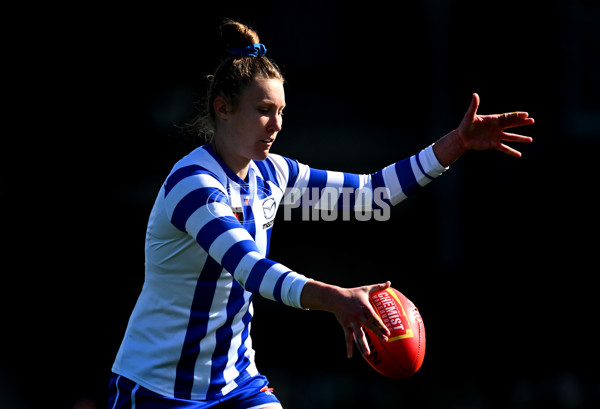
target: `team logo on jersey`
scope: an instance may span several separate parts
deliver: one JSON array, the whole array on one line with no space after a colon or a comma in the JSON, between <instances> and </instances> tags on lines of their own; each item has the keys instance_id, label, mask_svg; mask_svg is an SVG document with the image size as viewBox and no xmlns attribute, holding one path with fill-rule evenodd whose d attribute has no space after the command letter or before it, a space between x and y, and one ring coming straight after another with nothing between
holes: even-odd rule
<instances>
[{"instance_id":1,"label":"team logo on jersey","mask_svg":"<svg viewBox=\"0 0 600 409\"><path fill-rule=\"evenodd\" d=\"M263 224L263 229L267 229L273 225L277 206L276 200L269 189L258 187L258 193L242 194L238 191L232 193L221 190L215 189L207 198L206 204L209 205L208 209L211 214L217 218L229 221L231 220L228 215L222 212L222 208L219 204L228 205L236 220L242 225L255 222L251 214L255 214L260 211L261 206L266 223ZM259 197L266 198L261 200Z\"/></svg>"},{"instance_id":2,"label":"team logo on jersey","mask_svg":"<svg viewBox=\"0 0 600 409\"><path fill-rule=\"evenodd\" d=\"M265 219L270 219L274 217L276 209L276 203L274 198L270 197L262 201L262 207L264 214Z\"/></svg>"}]
</instances>

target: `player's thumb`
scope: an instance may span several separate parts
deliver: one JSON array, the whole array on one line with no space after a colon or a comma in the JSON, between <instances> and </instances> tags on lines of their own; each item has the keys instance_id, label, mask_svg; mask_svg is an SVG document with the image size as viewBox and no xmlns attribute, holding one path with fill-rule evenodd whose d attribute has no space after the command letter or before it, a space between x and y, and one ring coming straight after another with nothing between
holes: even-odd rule
<instances>
[{"instance_id":1,"label":"player's thumb","mask_svg":"<svg viewBox=\"0 0 600 409\"><path fill-rule=\"evenodd\" d=\"M369 292L370 294L376 292L384 290L390 287L392 282L388 281L387 282L379 284L376 284L372 286Z\"/></svg>"},{"instance_id":2,"label":"player's thumb","mask_svg":"<svg viewBox=\"0 0 600 409\"><path fill-rule=\"evenodd\" d=\"M477 93L473 93L471 102L466 115L470 118L474 118L477 112L480 102L480 98L478 94Z\"/></svg>"}]
</instances>

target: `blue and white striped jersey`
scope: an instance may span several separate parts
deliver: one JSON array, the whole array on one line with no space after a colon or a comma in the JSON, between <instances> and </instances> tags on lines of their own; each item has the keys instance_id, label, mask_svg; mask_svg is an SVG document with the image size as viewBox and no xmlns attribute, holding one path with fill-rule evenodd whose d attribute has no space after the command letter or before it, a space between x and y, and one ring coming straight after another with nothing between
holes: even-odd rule
<instances>
[{"instance_id":1,"label":"blue and white striped jersey","mask_svg":"<svg viewBox=\"0 0 600 409\"><path fill-rule=\"evenodd\" d=\"M113 371L157 393L170 397L197 400L214 399L227 394L245 379L257 375L250 333L250 322L253 314L252 293L301 309L301 290L308 279L281 264L267 258L273 222L279 205L291 196L290 192L313 188L334 189L386 188L389 194L386 199L392 206L445 171L436 159L431 146L413 156L370 175L360 175L314 169L279 155L271 154L264 161L251 162L247 182L241 179L231 171L209 146L205 145L196 149L176 164L161 188L149 218L146 239L145 281L114 363Z\"/></svg>"}]
</instances>

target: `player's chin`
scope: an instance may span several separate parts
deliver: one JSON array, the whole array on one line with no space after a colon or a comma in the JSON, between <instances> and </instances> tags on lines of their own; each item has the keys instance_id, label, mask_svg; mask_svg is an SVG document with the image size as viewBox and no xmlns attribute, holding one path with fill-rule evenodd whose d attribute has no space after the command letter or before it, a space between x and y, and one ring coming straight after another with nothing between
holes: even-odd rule
<instances>
[{"instance_id":1,"label":"player's chin","mask_svg":"<svg viewBox=\"0 0 600 409\"><path fill-rule=\"evenodd\" d=\"M255 154L254 155L253 160L260 161L264 160L268 157L271 146L271 144L267 145L269 146L262 146L255 150ZM265 145L267 144L262 144Z\"/></svg>"}]
</instances>

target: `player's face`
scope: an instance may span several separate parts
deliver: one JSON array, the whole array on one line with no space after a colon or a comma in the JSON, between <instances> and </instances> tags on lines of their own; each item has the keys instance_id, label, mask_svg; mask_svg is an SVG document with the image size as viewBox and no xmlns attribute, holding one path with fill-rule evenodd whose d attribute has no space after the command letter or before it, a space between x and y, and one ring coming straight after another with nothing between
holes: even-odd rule
<instances>
[{"instance_id":1,"label":"player's face","mask_svg":"<svg viewBox=\"0 0 600 409\"><path fill-rule=\"evenodd\" d=\"M238 157L248 160L264 160L267 156L272 145L282 127L282 112L285 107L285 97L282 81L275 79L257 79L243 89L237 105L231 112L227 120L229 146Z\"/></svg>"}]
</instances>

